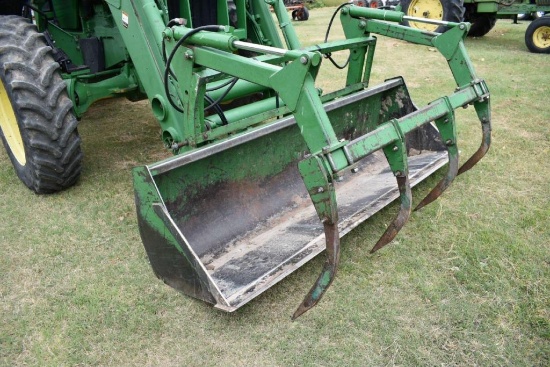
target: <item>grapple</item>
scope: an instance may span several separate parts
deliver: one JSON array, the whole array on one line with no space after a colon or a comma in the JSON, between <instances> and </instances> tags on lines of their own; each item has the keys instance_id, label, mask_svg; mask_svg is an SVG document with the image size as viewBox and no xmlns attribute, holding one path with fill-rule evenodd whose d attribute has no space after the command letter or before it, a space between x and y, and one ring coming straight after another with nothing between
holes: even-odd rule
<instances>
[{"instance_id":1,"label":"grapple","mask_svg":"<svg viewBox=\"0 0 550 367\"><path fill-rule=\"evenodd\" d=\"M470 168L482 158L490 145L490 120L489 93L485 82L476 76L463 44L469 25L443 22L450 29L441 35L397 25L406 18L403 13L346 5L338 8L346 39L302 48L293 30L282 1L265 1L273 6L287 44L288 49L246 42L228 27L200 28L172 27L163 31L167 49L174 58L167 68L166 77L173 81L166 89L181 102L180 108L197 134L171 142L177 156L163 161L134 169L134 185L140 233L155 274L167 284L186 294L206 301L225 311L235 311L325 250L326 261L319 277L293 316L298 317L317 303L334 279L339 261L340 238L376 212L396 199L400 202L400 211L371 251L376 251L393 240L410 216L412 205L411 187L447 164L447 174L417 207L421 207L434 200L447 188L456 176ZM374 33L436 48L446 59L458 86L455 91L418 109L412 101L403 79L398 77L371 87L369 81L376 41ZM454 109L473 105L481 122L483 135L481 148L459 169ZM347 77L342 89L324 95L314 86L323 57L329 58L332 52L348 50ZM210 102L215 107L216 113L204 116L204 104ZM157 114L165 111L157 106Z\"/></svg>"}]
</instances>

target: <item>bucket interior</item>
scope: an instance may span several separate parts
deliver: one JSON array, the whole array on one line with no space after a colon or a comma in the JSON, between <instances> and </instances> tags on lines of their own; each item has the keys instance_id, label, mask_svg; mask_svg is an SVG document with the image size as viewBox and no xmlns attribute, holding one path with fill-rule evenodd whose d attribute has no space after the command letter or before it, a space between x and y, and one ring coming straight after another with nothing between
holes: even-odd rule
<instances>
[{"instance_id":1,"label":"bucket interior","mask_svg":"<svg viewBox=\"0 0 550 367\"><path fill-rule=\"evenodd\" d=\"M323 227L316 213L297 168L297 163L309 153L298 128L290 116L273 123L273 128L269 133L246 140L229 139L221 143L222 149L209 149L213 152L202 154L200 159L177 157L160 165L150 167L151 177L165 213L164 223L179 243L178 250L191 265L188 270L197 274L169 274L181 280L167 279L162 269L155 269L156 274L171 285L188 294L215 303L217 307L229 311L236 309L267 289L322 251L324 247ZM348 173L336 186L340 232L342 236L398 197L396 181L382 152L376 152L359 162L358 173ZM385 82L385 88L377 87L363 92L361 96L345 97L324 105L338 138L351 140L372 131L381 123L413 112L415 108L401 79ZM411 184L416 184L446 163L446 152L434 127L429 124L407 135ZM186 280L200 281L211 297L200 297L186 286L177 286ZM156 244L148 244L144 237L144 243L154 269L155 256L161 256Z\"/></svg>"}]
</instances>

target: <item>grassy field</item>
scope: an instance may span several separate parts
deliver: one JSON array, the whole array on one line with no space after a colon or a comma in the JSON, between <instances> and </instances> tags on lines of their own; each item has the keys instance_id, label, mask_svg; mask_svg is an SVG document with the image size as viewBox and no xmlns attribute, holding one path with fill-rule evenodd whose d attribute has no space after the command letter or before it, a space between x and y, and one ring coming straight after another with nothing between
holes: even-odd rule
<instances>
[{"instance_id":1,"label":"grassy field","mask_svg":"<svg viewBox=\"0 0 550 367\"><path fill-rule=\"evenodd\" d=\"M233 314L222 313L201 302L181 295L155 278L148 263L137 229L130 168L163 158L158 126L146 102L106 101L91 108L79 125L85 156L82 180L67 192L49 196L35 196L18 181L3 149L0 153L0 366L453 366L550 366L550 102L550 56L527 53L523 38L527 23L516 25L504 19L484 38L467 40L466 45L479 75L486 79L492 93L493 121L493 145L488 155L474 169L459 177L441 199L415 214L392 245L373 255L368 253L396 211L396 205L385 209L344 238L340 268L334 283L318 306L293 323L290 316L319 273L324 258L317 258L260 297ZM444 59L433 49L379 37L373 82L403 74L416 103L423 104L453 91L454 85ZM462 157L476 150L482 136L472 108L457 111ZM298 33L311 44L321 41L333 8L312 9L310 21L296 24ZM442 171L412 191L417 203L442 175ZM322 74L321 86L326 90L334 88L335 72ZM330 38L342 37L337 23Z\"/></svg>"}]
</instances>

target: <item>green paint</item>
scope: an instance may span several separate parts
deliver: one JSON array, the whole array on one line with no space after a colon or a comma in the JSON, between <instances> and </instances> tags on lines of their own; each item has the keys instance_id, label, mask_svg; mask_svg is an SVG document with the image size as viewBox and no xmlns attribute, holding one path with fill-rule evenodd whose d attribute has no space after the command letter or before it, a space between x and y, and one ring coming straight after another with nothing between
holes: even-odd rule
<instances>
[{"instance_id":1,"label":"green paint","mask_svg":"<svg viewBox=\"0 0 550 367\"><path fill-rule=\"evenodd\" d=\"M315 301L319 300L324 293L327 287L328 287L331 280L331 274L332 274L330 270L324 270L319 279L319 282L317 287L313 290L312 295L312 299Z\"/></svg>"}]
</instances>

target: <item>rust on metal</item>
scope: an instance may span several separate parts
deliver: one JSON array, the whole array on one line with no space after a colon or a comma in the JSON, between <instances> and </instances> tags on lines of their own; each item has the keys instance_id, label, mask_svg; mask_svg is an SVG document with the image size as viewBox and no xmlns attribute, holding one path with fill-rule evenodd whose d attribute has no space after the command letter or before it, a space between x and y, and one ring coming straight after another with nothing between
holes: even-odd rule
<instances>
[{"instance_id":1,"label":"rust on metal","mask_svg":"<svg viewBox=\"0 0 550 367\"><path fill-rule=\"evenodd\" d=\"M337 271L340 253L340 241L337 224L330 221L325 221L324 226L324 230L326 241L326 260L321 273L315 283L293 315L291 320L294 320L312 308L317 304L333 281Z\"/></svg>"},{"instance_id":2,"label":"rust on metal","mask_svg":"<svg viewBox=\"0 0 550 367\"><path fill-rule=\"evenodd\" d=\"M400 202L401 204L399 212L396 217L388 227L384 233L369 253L373 253L380 249L392 241L408 220L411 213L412 194L408 175L404 175L396 177L400 195Z\"/></svg>"},{"instance_id":3,"label":"rust on metal","mask_svg":"<svg viewBox=\"0 0 550 367\"><path fill-rule=\"evenodd\" d=\"M442 179L440 181L432 190L417 206L414 210L416 211L420 209L434 201L449 187L457 175L458 169L458 162L459 158L458 153L455 148L453 153L448 154L449 158L448 169L446 176Z\"/></svg>"},{"instance_id":4,"label":"rust on metal","mask_svg":"<svg viewBox=\"0 0 550 367\"><path fill-rule=\"evenodd\" d=\"M458 171L458 175L459 175L469 170L481 160L490 148L491 140L491 125L489 119L482 121L482 142L480 146L476 152L462 165Z\"/></svg>"}]
</instances>

